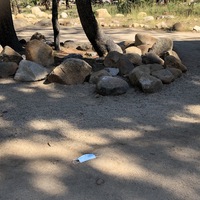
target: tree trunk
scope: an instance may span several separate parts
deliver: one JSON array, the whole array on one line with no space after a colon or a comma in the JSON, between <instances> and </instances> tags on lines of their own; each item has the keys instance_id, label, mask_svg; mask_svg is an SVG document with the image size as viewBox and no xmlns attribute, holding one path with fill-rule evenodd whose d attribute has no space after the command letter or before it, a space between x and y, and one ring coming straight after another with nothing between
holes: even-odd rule
<instances>
[{"instance_id":1,"label":"tree trunk","mask_svg":"<svg viewBox=\"0 0 200 200\"><path fill-rule=\"evenodd\" d=\"M69 9L70 8L69 1L70 0L66 0L66 9Z\"/></svg>"},{"instance_id":2,"label":"tree trunk","mask_svg":"<svg viewBox=\"0 0 200 200\"><path fill-rule=\"evenodd\" d=\"M0 0L0 43L3 47L5 46L9 46L15 50L18 51L23 51L22 46L18 40L14 27L12 18L11 11L10 0Z\"/></svg>"},{"instance_id":3,"label":"tree trunk","mask_svg":"<svg viewBox=\"0 0 200 200\"><path fill-rule=\"evenodd\" d=\"M120 47L113 42L109 37L105 35L101 29L99 27L95 17L93 11L92 12L91 0L76 0L76 4L80 20L84 31L88 39L91 43L93 47L100 57L104 56L107 52L112 51L117 51L121 53L122 53L122 51Z\"/></svg>"},{"instance_id":4,"label":"tree trunk","mask_svg":"<svg viewBox=\"0 0 200 200\"><path fill-rule=\"evenodd\" d=\"M19 6L17 0L12 0L11 3L12 9L12 11L16 16L19 12L20 14Z\"/></svg>"},{"instance_id":5,"label":"tree trunk","mask_svg":"<svg viewBox=\"0 0 200 200\"><path fill-rule=\"evenodd\" d=\"M60 28L58 20L58 5L59 1L57 0L53 0L52 3L52 20L54 35L54 42L55 50L60 50Z\"/></svg>"}]
</instances>

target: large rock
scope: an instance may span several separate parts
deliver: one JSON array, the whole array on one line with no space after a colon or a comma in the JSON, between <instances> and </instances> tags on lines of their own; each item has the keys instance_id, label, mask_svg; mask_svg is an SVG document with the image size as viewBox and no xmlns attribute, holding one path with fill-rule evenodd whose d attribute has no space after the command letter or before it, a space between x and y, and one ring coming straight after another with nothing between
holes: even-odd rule
<instances>
[{"instance_id":1,"label":"large rock","mask_svg":"<svg viewBox=\"0 0 200 200\"><path fill-rule=\"evenodd\" d=\"M163 53L165 54L161 56L164 58L165 58L165 57L170 55L173 56L179 60L181 60L178 54L173 50L172 50L170 51L169 51L165 53Z\"/></svg>"},{"instance_id":2,"label":"large rock","mask_svg":"<svg viewBox=\"0 0 200 200\"><path fill-rule=\"evenodd\" d=\"M150 53L146 53L142 58L142 62L145 64L154 64L155 63L163 65L164 64L164 60L162 59L157 55L155 53L149 52Z\"/></svg>"},{"instance_id":3,"label":"large rock","mask_svg":"<svg viewBox=\"0 0 200 200\"><path fill-rule=\"evenodd\" d=\"M38 13L42 12L40 8L36 6L35 6L31 8L32 15L33 14L37 16L38 14Z\"/></svg>"},{"instance_id":4,"label":"large rock","mask_svg":"<svg viewBox=\"0 0 200 200\"><path fill-rule=\"evenodd\" d=\"M96 17L101 18L109 18L112 16L108 13L107 9L105 9L101 8L103 9L98 9L95 11Z\"/></svg>"},{"instance_id":5,"label":"large rock","mask_svg":"<svg viewBox=\"0 0 200 200\"><path fill-rule=\"evenodd\" d=\"M183 65L181 61L175 57L171 55L167 56L163 59L165 59L164 66L168 68L176 68L182 71L182 72L186 72L187 71L187 67L184 65Z\"/></svg>"},{"instance_id":6,"label":"large rock","mask_svg":"<svg viewBox=\"0 0 200 200\"><path fill-rule=\"evenodd\" d=\"M139 47L133 46L131 46L125 49L125 53L135 53L141 55L142 55L141 49L137 48Z\"/></svg>"},{"instance_id":7,"label":"large rock","mask_svg":"<svg viewBox=\"0 0 200 200\"><path fill-rule=\"evenodd\" d=\"M163 69L155 71L154 71L150 74L153 76L160 79L162 82L162 83L167 84L172 83L170 82L174 81L175 78L173 74L167 69Z\"/></svg>"},{"instance_id":8,"label":"large rock","mask_svg":"<svg viewBox=\"0 0 200 200\"><path fill-rule=\"evenodd\" d=\"M152 72L164 69L164 68L161 64L153 63L155 64L151 64L145 65L149 67L150 71L151 74Z\"/></svg>"},{"instance_id":9,"label":"large rock","mask_svg":"<svg viewBox=\"0 0 200 200\"><path fill-rule=\"evenodd\" d=\"M176 79L182 76L182 71L176 68L167 68L173 75L175 79Z\"/></svg>"},{"instance_id":10,"label":"large rock","mask_svg":"<svg viewBox=\"0 0 200 200\"><path fill-rule=\"evenodd\" d=\"M41 11L39 7L36 6L31 8L32 14L33 14L40 18L47 18L50 16L48 14L42 11Z\"/></svg>"},{"instance_id":11,"label":"large rock","mask_svg":"<svg viewBox=\"0 0 200 200\"><path fill-rule=\"evenodd\" d=\"M31 40L37 39L38 40L45 41L46 39L44 35L38 32L37 32L33 34L30 39Z\"/></svg>"},{"instance_id":12,"label":"large rock","mask_svg":"<svg viewBox=\"0 0 200 200\"><path fill-rule=\"evenodd\" d=\"M96 86L96 92L102 95L120 95L126 93L129 88L129 86L127 82L121 78L108 76L104 76L100 78Z\"/></svg>"},{"instance_id":13,"label":"large rock","mask_svg":"<svg viewBox=\"0 0 200 200\"><path fill-rule=\"evenodd\" d=\"M145 18L144 16L144 21L149 22L150 21L154 21L156 19L152 16L146 16Z\"/></svg>"},{"instance_id":14,"label":"large rock","mask_svg":"<svg viewBox=\"0 0 200 200\"><path fill-rule=\"evenodd\" d=\"M106 55L106 56L104 60L104 65L107 67L116 67L116 63L118 62L121 57L122 56L124 55L116 51L112 51L110 52Z\"/></svg>"},{"instance_id":15,"label":"large rock","mask_svg":"<svg viewBox=\"0 0 200 200\"><path fill-rule=\"evenodd\" d=\"M13 76L15 73L18 67L18 65L14 62L0 62L0 78L6 78L10 76Z\"/></svg>"},{"instance_id":16,"label":"large rock","mask_svg":"<svg viewBox=\"0 0 200 200\"><path fill-rule=\"evenodd\" d=\"M153 46L153 45L157 40L156 38L149 34L139 33L138 32L135 36L135 46L144 45L148 45Z\"/></svg>"},{"instance_id":17,"label":"large rock","mask_svg":"<svg viewBox=\"0 0 200 200\"><path fill-rule=\"evenodd\" d=\"M21 29L30 25L32 25L32 23L25 19L21 18L22 19L17 19L13 20L13 22L15 30L21 30Z\"/></svg>"},{"instance_id":18,"label":"large rock","mask_svg":"<svg viewBox=\"0 0 200 200\"><path fill-rule=\"evenodd\" d=\"M62 12L60 15L60 17L64 19L68 18L68 14L66 12Z\"/></svg>"},{"instance_id":19,"label":"large rock","mask_svg":"<svg viewBox=\"0 0 200 200\"><path fill-rule=\"evenodd\" d=\"M124 56L121 56L119 60L116 64L117 69L118 68L121 75L128 75L134 68L135 67L132 63L127 57L123 55Z\"/></svg>"},{"instance_id":20,"label":"large rock","mask_svg":"<svg viewBox=\"0 0 200 200\"><path fill-rule=\"evenodd\" d=\"M129 61L135 66L143 65L142 64L142 58L139 54L135 53L127 53L123 55L127 58L128 58Z\"/></svg>"},{"instance_id":21,"label":"large rock","mask_svg":"<svg viewBox=\"0 0 200 200\"><path fill-rule=\"evenodd\" d=\"M19 64L19 62L23 59L21 55L10 47L9 46L5 46L3 50L0 55L0 60L6 62L17 62L15 63Z\"/></svg>"},{"instance_id":22,"label":"large rock","mask_svg":"<svg viewBox=\"0 0 200 200\"><path fill-rule=\"evenodd\" d=\"M199 32L200 32L200 26L197 26L197 25L193 27L193 30Z\"/></svg>"},{"instance_id":23,"label":"large rock","mask_svg":"<svg viewBox=\"0 0 200 200\"><path fill-rule=\"evenodd\" d=\"M96 84L99 80L100 77L105 76L111 76L107 70L103 69L92 73L89 80L89 83Z\"/></svg>"},{"instance_id":24,"label":"large rock","mask_svg":"<svg viewBox=\"0 0 200 200\"><path fill-rule=\"evenodd\" d=\"M65 60L51 72L47 78L48 81L51 82L55 82L63 84L71 85L76 84L81 84L85 81L86 77L87 77L91 74L92 68L88 63L83 60L74 58L70 58Z\"/></svg>"},{"instance_id":25,"label":"large rock","mask_svg":"<svg viewBox=\"0 0 200 200\"><path fill-rule=\"evenodd\" d=\"M136 67L129 73L128 77L130 81L130 83L134 86L138 86L139 80L141 76L146 75L144 74L150 75L150 66L148 65L142 65L137 67Z\"/></svg>"},{"instance_id":26,"label":"large rock","mask_svg":"<svg viewBox=\"0 0 200 200\"><path fill-rule=\"evenodd\" d=\"M142 90L143 92L148 93L153 93L157 92L161 90L163 86L163 84L161 80L153 76L147 74L143 74L139 79L138 82L139 86Z\"/></svg>"},{"instance_id":27,"label":"large rock","mask_svg":"<svg viewBox=\"0 0 200 200\"><path fill-rule=\"evenodd\" d=\"M42 19L39 21L34 25L39 26L47 26L45 27L49 26L52 26L52 21L49 19Z\"/></svg>"},{"instance_id":28,"label":"large rock","mask_svg":"<svg viewBox=\"0 0 200 200\"><path fill-rule=\"evenodd\" d=\"M149 50L152 46L153 45L145 44L144 45L140 45L136 47L139 48L141 50L141 54L144 55L149 52Z\"/></svg>"},{"instance_id":29,"label":"large rock","mask_svg":"<svg viewBox=\"0 0 200 200\"><path fill-rule=\"evenodd\" d=\"M128 41L123 41L118 43L118 44L121 48L124 52L125 50L125 49L129 47L134 45L134 43L135 42L131 41L126 40Z\"/></svg>"},{"instance_id":30,"label":"large rock","mask_svg":"<svg viewBox=\"0 0 200 200\"><path fill-rule=\"evenodd\" d=\"M108 38L106 41L106 47L108 52L117 51L115 52L123 53L123 51L120 46L113 41L113 40Z\"/></svg>"},{"instance_id":31,"label":"large rock","mask_svg":"<svg viewBox=\"0 0 200 200\"><path fill-rule=\"evenodd\" d=\"M130 60L129 61L128 57L118 52L114 51L108 53L104 60L104 65L107 67L114 67L119 69L121 75L126 75L130 73L134 67L134 66Z\"/></svg>"},{"instance_id":32,"label":"large rock","mask_svg":"<svg viewBox=\"0 0 200 200\"><path fill-rule=\"evenodd\" d=\"M20 81L25 81L23 82L30 81L37 81L45 79L48 74L50 71L46 68L41 65L38 64L31 61L26 60L22 60L19 64L19 67L14 77L15 80Z\"/></svg>"},{"instance_id":33,"label":"large rock","mask_svg":"<svg viewBox=\"0 0 200 200\"><path fill-rule=\"evenodd\" d=\"M149 52L151 52L157 54L159 56L160 56L164 53L172 50L173 46L173 41L169 38L161 38L157 39L157 40L152 47Z\"/></svg>"},{"instance_id":34,"label":"large rock","mask_svg":"<svg viewBox=\"0 0 200 200\"><path fill-rule=\"evenodd\" d=\"M51 47L43 42L35 39L28 42L25 49L26 59L37 63L45 67L50 68L51 68L53 63L54 63L53 51Z\"/></svg>"},{"instance_id":35,"label":"large rock","mask_svg":"<svg viewBox=\"0 0 200 200\"><path fill-rule=\"evenodd\" d=\"M80 44L72 40L66 40L63 45L65 49L66 48L69 48L76 49L79 45Z\"/></svg>"},{"instance_id":36,"label":"large rock","mask_svg":"<svg viewBox=\"0 0 200 200\"><path fill-rule=\"evenodd\" d=\"M180 22L178 22L174 24L173 23L172 30L177 31L183 31L184 29L184 25Z\"/></svg>"}]
</instances>

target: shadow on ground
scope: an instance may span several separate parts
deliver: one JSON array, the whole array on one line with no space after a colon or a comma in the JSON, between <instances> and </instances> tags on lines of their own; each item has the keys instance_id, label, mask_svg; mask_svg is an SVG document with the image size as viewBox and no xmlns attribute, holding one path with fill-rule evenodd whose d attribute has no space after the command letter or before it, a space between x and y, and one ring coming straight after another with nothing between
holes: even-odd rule
<instances>
[{"instance_id":1,"label":"shadow on ground","mask_svg":"<svg viewBox=\"0 0 200 200\"><path fill-rule=\"evenodd\" d=\"M87 84L72 86L65 86L57 84L45 85L41 82L33 83L18 83L10 79L0 80L0 194L0 200L50 199L74 200L81 199L135 200L176 199L181 200L186 199L195 200L199 199L200 193L199 181L200 177L200 131L200 90L199 41L175 41L175 48L188 68L188 72L170 85L166 85L160 93L150 94L144 94L136 89L132 88L125 94L121 96L96 97L94 86ZM80 164L74 164L72 160L85 153L94 153L99 156L93 160Z\"/></svg>"}]
</instances>

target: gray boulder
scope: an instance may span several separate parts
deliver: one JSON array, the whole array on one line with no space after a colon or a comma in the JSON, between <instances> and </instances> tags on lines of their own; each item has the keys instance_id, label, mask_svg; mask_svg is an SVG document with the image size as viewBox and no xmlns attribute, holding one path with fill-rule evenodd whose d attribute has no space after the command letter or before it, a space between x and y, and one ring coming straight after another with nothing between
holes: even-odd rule
<instances>
[{"instance_id":1,"label":"gray boulder","mask_svg":"<svg viewBox=\"0 0 200 200\"><path fill-rule=\"evenodd\" d=\"M123 57L123 54L116 51L112 51L110 52L106 55L106 56L104 60L104 63L105 67L116 67L116 64L119 60L122 55Z\"/></svg>"},{"instance_id":2,"label":"gray boulder","mask_svg":"<svg viewBox=\"0 0 200 200\"><path fill-rule=\"evenodd\" d=\"M176 79L182 76L182 71L180 69L174 68L167 68L173 75L175 79Z\"/></svg>"},{"instance_id":3,"label":"gray boulder","mask_svg":"<svg viewBox=\"0 0 200 200\"><path fill-rule=\"evenodd\" d=\"M107 67L113 67L118 68L121 75L126 75L130 73L134 67L134 66L131 62L127 57L127 56L124 55L116 51L113 51L108 53L104 60L104 65Z\"/></svg>"},{"instance_id":4,"label":"gray boulder","mask_svg":"<svg viewBox=\"0 0 200 200\"><path fill-rule=\"evenodd\" d=\"M171 55L167 56L163 59L165 59L164 66L167 68L175 68L179 69L183 72L186 72L187 71L187 67L186 66L182 64L181 60L180 60L175 57Z\"/></svg>"},{"instance_id":5,"label":"gray boulder","mask_svg":"<svg viewBox=\"0 0 200 200\"><path fill-rule=\"evenodd\" d=\"M37 32L32 35L30 40L34 40L35 39L43 41L47 41L46 40L45 36L38 32Z\"/></svg>"},{"instance_id":6,"label":"gray boulder","mask_svg":"<svg viewBox=\"0 0 200 200\"><path fill-rule=\"evenodd\" d=\"M38 64L31 61L26 60L22 60L19 64L19 66L17 71L14 77L14 80L27 82L32 81L37 81L45 79L49 72L49 70L41 65Z\"/></svg>"},{"instance_id":7,"label":"gray boulder","mask_svg":"<svg viewBox=\"0 0 200 200\"><path fill-rule=\"evenodd\" d=\"M121 41L123 42L119 42L118 44L121 48L124 52L125 50L126 49L131 46L134 46L134 42L132 41Z\"/></svg>"},{"instance_id":8,"label":"gray boulder","mask_svg":"<svg viewBox=\"0 0 200 200\"><path fill-rule=\"evenodd\" d=\"M126 93L129 88L129 86L127 82L121 78L108 76L104 76L100 78L96 85L96 89L97 93L101 94L102 95L120 95Z\"/></svg>"},{"instance_id":9,"label":"gray boulder","mask_svg":"<svg viewBox=\"0 0 200 200\"><path fill-rule=\"evenodd\" d=\"M133 46L131 46L125 49L125 53L133 53L137 54L142 55L141 49L137 48L139 47Z\"/></svg>"},{"instance_id":10,"label":"gray boulder","mask_svg":"<svg viewBox=\"0 0 200 200\"><path fill-rule=\"evenodd\" d=\"M79 47L79 43L76 42L72 40L67 40L65 41L63 46L65 47L63 48L69 48L76 49L77 47L78 45Z\"/></svg>"},{"instance_id":11,"label":"gray boulder","mask_svg":"<svg viewBox=\"0 0 200 200\"><path fill-rule=\"evenodd\" d=\"M45 67L50 68L51 68L54 62L53 51L51 47L43 42L39 40L35 39L34 39L30 41L29 41L26 46L25 51L26 59L37 63Z\"/></svg>"},{"instance_id":12,"label":"gray boulder","mask_svg":"<svg viewBox=\"0 0 200 200\"><path fill-rule=\"evenodd\" d=\"M54 82L69 85L77 84L81 84L85 81L86 77L87 77L91 74L92 68L88 63L83 60L74 58L70 58L65 60L52 71L47 78L48 83L49 82Z\"/></svg>"},{"instance_id":13,"label":"gray boulder","mask_svg":"<svg viewBox=\"0 0 200 200\"><path fill-rule=\"evenodd\" d=\"M152 47L149 52L151 52L157 54L159 56L160 56L164 53L168 51L171 51L173 47L173 41L169 38L161 38L157 39L157 40Z\"/></svg>"},{"instance_id":14,"label":"gray boulder","mask_svg":"<svg viewBox=\"0 0 200 200\"><path fill-rule=\"evenodd\" d=\"M19 62L23 59L21 55L10 47L9 46L5 46L3 49L3 50L0 55L0 60L6 62L14 62L18 64L19 64Z\"/></svg>"},{"instance_id":15,"label":"gray boulder","mask_svg":"<svg viewBox=\"0 0 200 200\"><path fill-rule=\"evenodd\" d=\"M143 92L148 93L153 93L157 92L161 90L163 86L163 84L161 80L153 76L147 74L143 74L139 79L138 82L139 86L142 90Z\"/></svg>"},{"instance_id":16,"label":"gray boulder","mask_svg":"<svg viewBox=\"0 0 200 200\"><path fill-rule=\"evenodd\" d=\"M92 48L92 45L88 43L81 43L83 44L79 44L76 48L77 50L86 51Z\"/></svg>"},{"instance_id":17,"label":"gray boulder","mask_svg":"<svg viewBox=\"0 0 200 200\"><path fill-rule=\"evenodd\" d=\"M131 63L127 57L123 55L124 56L121 56L119 60L116 64L116 66L119 70L119 73L122 75L127 75L133 70L135 66Z\"/></svg>"},{"instance_id":18,"label":"gray boulder","mask_svg":"<svg viewBox=\"0 0 200 200\"><path fill-rule=\"evenodd\" d=\"M152 73L152 72L164 69L164 67L162 65L158 64L147 64L149 65L145 65L148 66L150 69L150 73Z\"/></svg>"},{"instance_id":19,"label":"gray boulder","mask_svg":"<svg viewBox=\"0 0 200 200\"><path fill-rule=\"evenodd\" d=\"M142 62L145 64L152 64L156 63L159 64L164 65L164 60L162 59L157 55L155 53L149 52L150 53L146 53L143 57L142 55Z\"/></svg>"},{"instance_id":20,"label":"gray boulder","mask_svg":"<svg viewBox=\"0 0 200 200\"><path fill-rule=\"evenodd\" d=\"M163 82L161 83L167 84L172 83L170 82L174 81L175 78L173 74L167 69L163 69L155 71L154 71L150 74L153 76L161 80Z\"/></svg>"},{"instance_id":21,"label":"gray boulder","mask_svg":"<svg viewBox=\"0 0 200 200\"><path fill-rule=\"evenodd\" d=\"M111 76L107 70L103 69L99 71L97 71L92 73L89 80L89 83L96 84L99 80L100 77L105 76Z\"/></svg>"},{"instance_id":22,"label":"gray boulder","mask_svg":"<svg viewBox=\"0 0 200 200\"><path fill-rule=\"evenodd\" d=\"M45 27L52 26L52 20L50 19L43 19L39 21L34 25L39 26L44 26Z\"/></svg>"},{"instance_id":23,"label":"gray boulder","mask_svg":"<svg viewBox=\"0 0 200 200\"><path fill-rule=\"evenodd\" d=\"M136 47L139 48L141 51L141 55L144 55L149 52L149 50L152 46L153 45L145 44L144 45L140 45Z\"/></svg>"},{"instance_id":24,"label":"gray boulder","mask_svg":"<svg viewBox=\"0 0 200 200\"><path fill-rule=\"evenodd\" d=\"M13 62L0 62L0 78L6 78L10 76L12 76L17 72L15 71L19 68L18 67L17 63Z\"/></svg>"},{"instance_id":25,"label":"gray boulder","mask_svg":"<svg viewBox=\"0 0 200 200\"><path fill-rule=\"evenodd\" d=\"M135 66L143 65L142 64L142 58L139 54L135 53L127 53L123 55Z\"/></svg>"},{"instance_id":26,"label":"gray boulder","mask_svg":"<svg viewBox=\"0 0 200 200\"><path fill-rule=\"evenodd\" d=\"M117 68L104 68L109 74L109 75L113 76L117 76L119 73L119 69Z\"/></svg>"},{"instance_id":27,"label":"gray boulder","mask_svg":"<svg viewBox=\"0 0 200 200\"><path fill-rule=\"evenodd\" d=\"M149 75L150 75L150 66L148 65L143 65L136 67L129 73L128 77L130 81L130 83L134 86L138 86L140 77L146 74Z\"/></svg>"},{"instance_id":28,"label":"gray boulder","mask_svg":"<svg viewBox=\"0 0 200 200\"><path fill-rule=\"evenodd\" d=\"M138 32L135 36L135 46L144 45L149 45L153 46L153 45L157 40L156 38L149 34L139 33Z\"/></svg>"},{"instance_id":29,"label":"gray boulder","mask_svg":"<svg viewBox=\"0 0 200 200\"><path fill-rule=\"evenodd\" d=\"M176 22L178 23L173 24L172 29L174 31L183 31L184 29L184 25L180 22Z\"/></svg>"},{"instance_id":30,"label":"gray boulder","mask_svg":"<svg viewBox=\"0 0 200 200\"><path fill-rule=\"evenodd\" d=\"M123 51L119 45L115 43L112 39L107 39L106 42L106 48L108 52L117 51L115 52L123 53Z\"/></svg>"}]
</instances>

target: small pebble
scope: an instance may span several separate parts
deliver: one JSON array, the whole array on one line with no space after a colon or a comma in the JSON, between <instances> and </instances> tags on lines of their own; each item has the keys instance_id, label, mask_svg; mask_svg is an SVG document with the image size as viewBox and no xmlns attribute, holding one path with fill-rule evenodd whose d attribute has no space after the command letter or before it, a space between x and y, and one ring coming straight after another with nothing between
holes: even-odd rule
<instances>
[{"instance_id":1,"label":"small pebble","mask_svg":"<svg viewBox=\"0 0 200 200\"><path fill-rule=\"evenodd\" d=\"M96 180L96 184L99 185L101 185L105 183L105 181L103 179L99 178Z\"/></svg>"}]
</instances>

